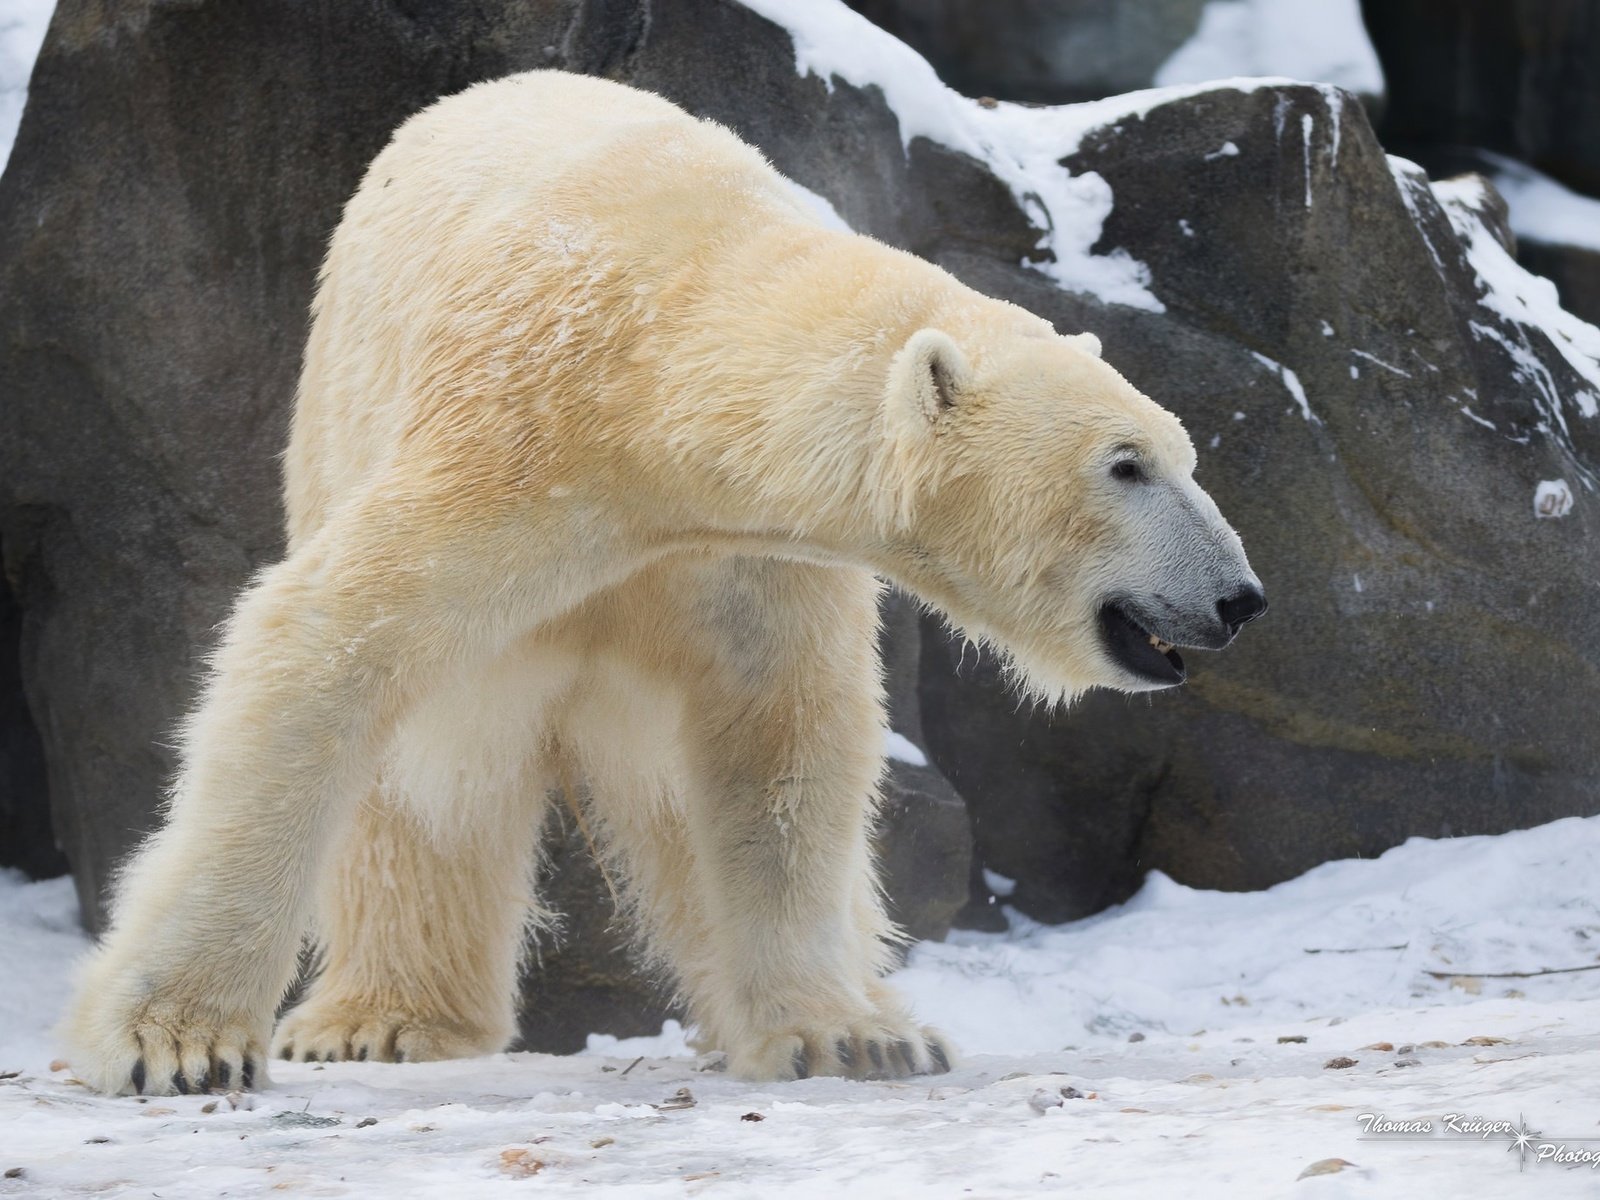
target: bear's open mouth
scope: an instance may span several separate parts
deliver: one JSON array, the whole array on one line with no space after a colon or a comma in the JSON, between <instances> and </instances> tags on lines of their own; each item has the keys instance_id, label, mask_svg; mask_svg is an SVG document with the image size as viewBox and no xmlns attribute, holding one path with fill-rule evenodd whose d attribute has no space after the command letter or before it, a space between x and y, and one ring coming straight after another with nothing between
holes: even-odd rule
<instances>
[{"instance_id":1,"label":"bear's open mouth","mask_svg":"<svg viewBox=\"0 0 1600 1200\"><path fill-rule=\"evenodd\" d=\"M1186 672L1183 660L1171 643L1162 640L1137 621L1123 602L1115 601L1106 604L1099 610L1103 641L1110 657L1126 670L1142 679L1163 686L1173 686L1185 682Z\"/></svg>"}]
</instances>

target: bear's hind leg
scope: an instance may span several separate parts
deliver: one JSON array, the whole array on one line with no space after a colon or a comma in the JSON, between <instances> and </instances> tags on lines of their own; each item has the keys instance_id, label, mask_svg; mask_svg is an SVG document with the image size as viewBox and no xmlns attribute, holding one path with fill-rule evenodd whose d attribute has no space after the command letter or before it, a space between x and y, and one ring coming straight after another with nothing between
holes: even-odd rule
<instances>
[{"instance_id":1,"label":"bear's hind leg","mask_svg":"<svg viewBox=\"0 0 1600 1200\"><path fill-rule=\"evenodd\" d=\"M503 1050L515 1032L515 995L523 929L535 903L530 882L543 801L510 807L497 821L473 812L466 828L448 835L429 828L415 813L376 792L360 810L355 827L322 893L317 924L320 969L303 1000L282 1019L273 1038L273 1057L296 1061L418 1061L477 1056Z\"/></svg>"},{"instance_id":2,"label":"bear's hind leg","mask_svg":"<svg viewBox=\"0 0 1600 1200\"><path fill-rule=\"evenodd\" d=\"M385 759L380 783L364 806L319 895L316 928L321 969L304 1000L283 1018L273 1040L273 1056L298 1061L360 1060L412 1061L474 1056L504 1049L515 1032L515 997L524 930L537 909L533 881L549 783L544 764L545 714L573 676L571 661L542 648L534 635L489 663L443 680L402 721Z\"/></svg>"}]
</instances>

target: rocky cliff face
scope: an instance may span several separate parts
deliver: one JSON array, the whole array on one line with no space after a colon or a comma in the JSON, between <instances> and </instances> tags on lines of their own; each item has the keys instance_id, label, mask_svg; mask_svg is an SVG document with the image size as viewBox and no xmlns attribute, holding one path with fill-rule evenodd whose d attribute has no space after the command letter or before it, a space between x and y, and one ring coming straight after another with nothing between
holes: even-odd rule
<instances>
[{"instance_id":1,"label":"rocky cliff face","mask_svg":"<svg viewBox=\"0 0 1600 1200\"><path fill-rule=\"evenodd\" d=\"M475 80L533 66L593 72L649 88L738 130L857 229L935 260L975 287L1102 338L1109 361L1185 420L1200 450L1200 477L1243 534L1274 608L1229 654L1195 662L1189 687L1145 701L1096 695L1068 716L1019 712L984 658L898 612L887 626L897 729L924 746L969 802L982 861L1019 881L1018 904L1055 919L1114 902L1150 867L1203 887L1260 887L1330 857L1372 853L1412 835L1492 831L1595 808L1600 742L1589 734L1600 693L1597 455L1600 344L1506 256L1493 195L1467 184L1439 189L1383 153L1359 105L1331 88L1188 89L1058 110L979 106L944 90L923 61L832 2L780 6L769 0L485 0L447 5L351 0L308 13L290 0L61 0L0 196L0 541L21 617L19 672L48 766L53 821L93 920L110 866L152 822L171 759L164 740L189 699L210 634L250 570L280 553L276 471L316 264L342 203L393 126L418 107ZM609 941L604 888L569 837L551 866L576 928L531 987L525 1029L531 1045L564 1049L587 1030L639 1031L662 1011ZM940 772L896 764L883 849L904 920L930 936L946 925L966 880L966 835Z\"/></svg>"}]
</instances>

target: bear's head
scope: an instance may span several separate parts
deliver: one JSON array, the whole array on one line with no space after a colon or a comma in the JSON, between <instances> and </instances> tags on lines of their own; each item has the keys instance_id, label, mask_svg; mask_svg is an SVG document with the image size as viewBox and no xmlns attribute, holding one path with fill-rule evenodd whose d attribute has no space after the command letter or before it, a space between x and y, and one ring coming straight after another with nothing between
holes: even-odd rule
<instances>
[{"instance_id":1,"label":"bear's head","mask_svg":"<svg viewBox=\"0 0 1600 1200\"><path fill-rule=\"evenodd\" d=\"M885 399L885 525L902 582L977 638L1003 648L1026 689L1049 701L1065 700L1094 685L1143 692L1182 683L1186 670L1176 647L1221 648L1266 607L1260 583L1248 564L1240 539L1193 477L1196 453L1180 422L1102 362L1094 336L1061 337L1040 322L961 338L931 327L913 333L892 361Z\"/></svg>"}]
</instances>

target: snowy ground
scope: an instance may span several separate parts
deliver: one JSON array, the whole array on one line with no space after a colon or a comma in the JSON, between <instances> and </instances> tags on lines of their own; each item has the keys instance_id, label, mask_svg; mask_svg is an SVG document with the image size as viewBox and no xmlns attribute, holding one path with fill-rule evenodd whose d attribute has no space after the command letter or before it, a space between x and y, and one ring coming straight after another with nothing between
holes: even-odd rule
<instances>
[{"instance_id":1,"label":"snowy ground","mask_svg":"<svg viewBox=\"0 0 1600 1200\"><path fill-rule=\"evenodd\" d=\"M1156 874L1129 905L1055 929L1016 921L1012 932L919 947L899 979L924 1016L954 1033L969 1055L952 1075L897 1084L815 1080L780 1085L740 1083L687 1052L675 1027L650 1040L593 1039L588 1056L520 1054L438 1064L276 1065L273 1087L252 1097L104 1098L89 1094L53 1056L48 1026L63 1003L70 960L83 948L68 883L0 879L0 1171L0 1194L193 1197L268 1194L409 1197L606 1188L625 1196L983 1196L1064 1193L1147 1197L1600 1195L1600 1152L1600 971L1508 975L1600 965L1600 816L1497 837L1411 842L1375 860L1332 863L1263 894L1196 893ZM1431 1122L1431 1133L1377 1137L1363 1130L1377 1120ZM1507 1129L1523 1122L1539 1134L1520 1155ZM1505 1124L1484 1136L1458 1131L1478 1120Z\"/></svg>"}]
</instances>

